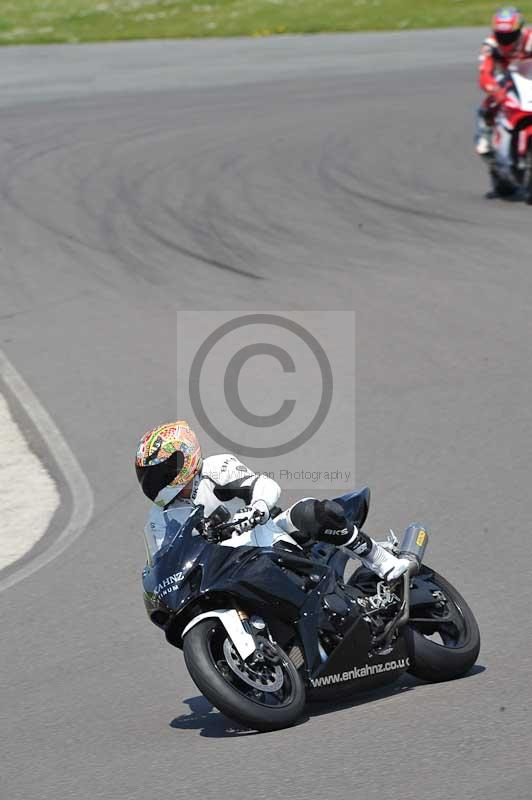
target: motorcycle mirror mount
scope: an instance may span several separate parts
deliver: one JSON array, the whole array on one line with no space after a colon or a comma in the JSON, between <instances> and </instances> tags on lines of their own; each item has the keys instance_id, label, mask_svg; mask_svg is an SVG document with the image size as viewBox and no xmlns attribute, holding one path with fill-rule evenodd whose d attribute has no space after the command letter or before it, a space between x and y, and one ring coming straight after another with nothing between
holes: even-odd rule
<instances>
[{"instance_id":1,"label":"motorcycle mirror mount","mask_svg":"<svg viewBox=\"0 0 532 800\"><path fill-rule=\"evenodd\" d=\"M207 540L212 543L218 543L222 540L227 524L231 517L231 514L225 505L219 505L209 516L204 519L203 524L203 534Z\"/></svg>"},{"instance_id":2,"label":"motorcycle mirror mount","mask_svg":"<svg viewBox=\"0 0 532 800\"><path fill-rule=\"evenodd\" d=\"M231 517L231 514L227 507L221 504L207 517L207 520L211 526L216 525L222 524L228 522Z\"/></svg>"}]
</instances>

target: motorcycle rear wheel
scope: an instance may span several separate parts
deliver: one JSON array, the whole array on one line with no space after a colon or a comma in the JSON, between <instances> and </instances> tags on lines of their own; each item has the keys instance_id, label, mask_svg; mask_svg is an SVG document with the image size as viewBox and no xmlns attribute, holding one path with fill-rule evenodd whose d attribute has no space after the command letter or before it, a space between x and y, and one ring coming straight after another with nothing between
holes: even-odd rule
<instances>
[{"instance_id":1,"label":"motorcycle rear wheel","mask_svg":"<svg viewBox=\"0 0 532 800\"><path fill-rule=\"evenodd\" d=\"M511 182L500 177L495 169L491 168L490 174L493 190L496 195L500 197L509 197L515 193L515 186Z\"/></svg>"},{"instance_id":2,"label":"motorcycle rear wheel","mask_svg":"<svg viewBox=\"0 0 532 800\"><path fill-rule=\"evenodd\" d=\"M306 699L304 684L294 664L277 644L274 648L276 658L270 660L265 656L263 665L253 669L245 662L238 663L236 651L231 649L225 629L218 619L213 618L204 620L193 627L184 638L183 649L186 664L193 681L205 697L226 716L258 731L269 731L290 727L298 721L302 714ZM282 672L282 684L277 690L271 691L272 687L277 686ZM256 686L262 682L266 688L263 692Z\"/></svg>"},{"instance_id":3,"label":"motorcycle rear wheel","mask_svg":"<svg viewBox=\"0 0 532 800\"><path fill-rule=\"evenodd\" d=\"M476 661L480 650L480 632L473 613L462 596L449 582L436 572L431 571L431 582L437 586L444 599L441 610L433 605L426 607L424 611L415 608L415 614L406 627L405 632L411 659L410 673L423 680L430 682L446 681L462 677L472 668ZM427 637L438 635L442 643ZM419 616L420 612L425 615L424 621Z\"/></svg>"}]
</instances>

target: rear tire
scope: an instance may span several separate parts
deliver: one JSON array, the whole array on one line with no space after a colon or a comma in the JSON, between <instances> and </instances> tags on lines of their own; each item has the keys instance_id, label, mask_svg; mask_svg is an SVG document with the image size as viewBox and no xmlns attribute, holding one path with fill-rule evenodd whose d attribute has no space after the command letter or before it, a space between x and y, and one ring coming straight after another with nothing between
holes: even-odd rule
<instances>
[{"instance_id":1,"label":"rear tire","mask_svg":"<svg viewBox=\"0 0 532 800\"><path fill-rule=\"evenodd\" d=\"M277 693L260 692L246 684L224 659L224 642L228 638L225 629L218 619L213 618L204 620L193 627L185 637L183 647L186 665L195 684L206 698L225 715L257 731L270 731L284 728L294 725L302 715L306 700L304 684L294 664L277 644L274 649L279 660L278 665L282 671L283 685Z\"/></svg>"},{"instance_id":2,"label":"rear tire","mask_svg":"<svg viewBox=\"0 0 532 800\"><path fill-rule=\"evenodd\" d=\"M511 197L515 192L515 187L511 182L499 177L495 169L490 169L490 175L494 193L500 197Z\"/></svg>"},{"instance_id":3,"label":"rear tire","mask_svg":"<svg viewBox=\"0 0 532 800\"><path fill-rule=\"evenodd\" d=\"M453 613L457 621L457 634L453 634L452 629L449 623L442 624L438 631L437 616L433 617L435 630L439 633L444 643L440 644L427 638L422 631L428 627L413 621L406 626L405 633L412 663L409 672L419 678L429 682L446 681L462 677L472 668L476 661L480 650L480 633L474 615L464 599L452 585L436 572L431 572L432 582L438 586L446 599L448 607ZM456 639L453 643L453 635Z\"/></svg>"}]
</instances>

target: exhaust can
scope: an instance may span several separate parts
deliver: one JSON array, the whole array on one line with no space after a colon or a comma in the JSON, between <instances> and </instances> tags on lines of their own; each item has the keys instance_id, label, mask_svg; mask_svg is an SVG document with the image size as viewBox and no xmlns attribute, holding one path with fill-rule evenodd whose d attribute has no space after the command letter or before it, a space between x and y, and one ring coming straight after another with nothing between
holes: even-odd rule
<instances>
[{"instance_id":1,"label":"exhaust can","mask_svg":"<svg viewBox=\"0 0 532 800\"><path fill-rule=\"evenodd\" d=\"M399 557L407 558L417 563L418 570L421 565L428 542L428 534L425 526L418 523L412 523L405 531L399 550Z\"/></svg>"}]
</instances>

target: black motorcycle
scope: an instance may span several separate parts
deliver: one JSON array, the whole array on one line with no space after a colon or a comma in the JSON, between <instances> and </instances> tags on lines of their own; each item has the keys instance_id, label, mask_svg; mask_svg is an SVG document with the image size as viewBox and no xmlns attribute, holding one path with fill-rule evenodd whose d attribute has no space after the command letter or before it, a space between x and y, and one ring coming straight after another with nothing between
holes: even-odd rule
<instances>
[{"instance_id":1,"label":"black motorcycle","mask_svg":"<svg viewBox=\"0 0 532 800\"><path fill-rule=\"evenodd\" d=\"M390 684L406 672L431 683L464 676L476 662L480 646L479 630L471 610L456 589L438 573L421 563L428 537L423 526L410 525L400 546L396 540L388 546L396 553L411 559L412 569L394 583L379 580L375 574L361 566L347 581L344 576L349 559L355 556L347 549L319 543L305 550L284 540L270 547L224 547L223 540L231 534L231 523L223 506L205 521L202 508L181 507L166 510L167 528L163 542L148 541L148 562L143 573L145 605L151 620L164 631L169 643L182 649L191 678L208 700L228 717L261 732L290 726L300 719L307 699L329 699ZM369 509L369 489L335 498L355 525L361 530Z\"/></svg>"}]
</instances>

